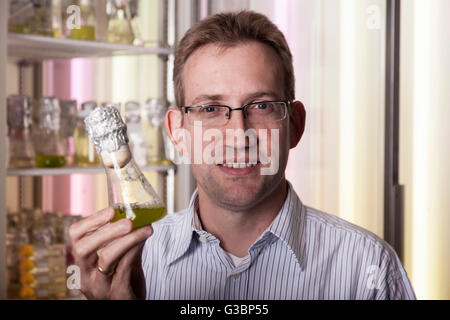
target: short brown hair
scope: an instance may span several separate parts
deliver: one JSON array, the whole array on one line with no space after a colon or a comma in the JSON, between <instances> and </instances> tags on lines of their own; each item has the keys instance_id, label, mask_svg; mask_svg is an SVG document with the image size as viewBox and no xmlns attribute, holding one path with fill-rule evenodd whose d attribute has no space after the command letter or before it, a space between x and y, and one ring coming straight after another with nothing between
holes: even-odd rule
<instances>
[{"instance_id":1,"label":"short brown hair","mask_svg":"<svg viewBox=\"0 0 450 320\"><path fill-rule=\"evenodd\" d=\"M176 102L178 106L182 106L186 102L184 101L183 72L184 66L190 55L196 50L203 46L210 44L218 44L226 48L250 41L256 41L271 46L280 58L280 60L284 75L285 95L284 99L291 101L295 99L295 82L291 52L283 34L266 16L252 11L245 10L240 12L222 13L209 16L198 23L188 30L177 46L174 63L173 77Z\"/></svg>"}]
</instances>

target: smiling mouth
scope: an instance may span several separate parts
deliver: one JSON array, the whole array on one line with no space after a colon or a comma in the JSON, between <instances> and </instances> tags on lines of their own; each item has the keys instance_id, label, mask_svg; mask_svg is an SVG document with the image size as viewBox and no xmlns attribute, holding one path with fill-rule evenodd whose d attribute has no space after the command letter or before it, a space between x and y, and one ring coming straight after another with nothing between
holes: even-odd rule
<instances>
[{"instance_id":1,"label":"smiling mouth","mask_svg":"<svg viewBox=\"0 0 450 320\"><path fill-rule=\"evenodd\" d=\"M226 168L240 169L253 167L260 163L259 161L255 163L229 163L219 164L219 166L228 167Z\"/></svg>"}]
</instances>

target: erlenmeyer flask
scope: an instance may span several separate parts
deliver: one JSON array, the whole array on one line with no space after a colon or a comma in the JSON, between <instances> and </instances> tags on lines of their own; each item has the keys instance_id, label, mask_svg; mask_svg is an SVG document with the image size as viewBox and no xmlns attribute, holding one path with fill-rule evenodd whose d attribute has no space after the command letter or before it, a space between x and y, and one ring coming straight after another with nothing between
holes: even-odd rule
<instances>
[{"instance_id":1,"label":"erlenmeyer flask","mask_svg":"<svg viewBox=\"0 0 450 320\"><path fill-rule=\"evenodd\" d=\"M34 151L30 135L30 128L32 120L31 117L32 107L31 98L27 96L17 95L12 95L7 98L7 114L9 145L9 168L26 168L34 166Z\"/></svg>"},{"instance_id":2,"label":"erlenmeyer flask","mask_svg":"<svg viewBox=\"0 0 450 320\"><path fill-rule=\"evenodd\" d=\"M66 161L64 153L64 148L59 134L60 132L60 115L61 111L58 98L52 97L45 97L40 100L39 130L38 135L35 139L35 157L36 167L41 168L53 168L65 166Z\"/></svg>"},{"instance_id":3,"label":"erlenmeyer flask","mask_svg":"<svg viewBox=\"0 0 450 320\"><path fill-rule=\"evenodd\" d=\"M156 193L139 168L133 157L128 143L127 128L121 117L117 108L113 105L109 105L104 107L97 107L86 117L85 122L86 127L89 137L96 148L102 159L107 176L109 205L115 208L116 213L113 221L125 218L129 219L133 221L133 230L148 225L165 216L166 212L165 206L160 198Z\"/></svg>"}]
</instances>

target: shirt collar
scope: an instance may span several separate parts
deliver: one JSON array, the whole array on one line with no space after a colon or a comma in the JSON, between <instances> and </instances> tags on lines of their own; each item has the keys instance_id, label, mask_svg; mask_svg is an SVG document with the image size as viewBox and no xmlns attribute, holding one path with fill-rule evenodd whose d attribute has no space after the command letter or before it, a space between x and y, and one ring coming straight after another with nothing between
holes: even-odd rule
<instances>
[{"instance_id":1,"label":"shirt collar","mask_svg":"<svg viewBox=\"0 0 450 320\"><path fill-rule=\"evenodd\" d=\"M299 265L303 270L304 264L304 260L305 242L303 238L304 234L305 218L306 210L289 181L287 183L287 196L285 201L277 216L268 228L259 239L269 232L274 235L285 243L295 256ZM198 188L193 193L188 207L182 214L182 221L175 229L175 242L173 246L173 250L168 256L168 264L172 263L185 254L191 244L193 237L198 236L199 233L207 235L207 232L202 230L200 221L197 216L198 206ZM215 238L212 236L206 238Z\"/></svg>"},{"instance_id":2,"label":"shirt collar","mask_svg":"<svg viewBox=\"0 0 450 320\"><path fill-rule=\"evenodd\" d=\"M285 243L295 256L300 268L304 269L305 265L305 232L306 208L302 203L289 181L287 181L287 186L288 190L286 199L281 209L267 230L273 234Z\"/></svg>"},{"instance_id":3,"label":"shirt collar","mask_svg":"<svg viewBox=\"0 0 450 320\"><path fill-rule=\"evenodd\" d=\"M177 224L174 230L174 236L173 250L169 252L168 257L168 263L169 265L174 262L182 256L188 249L192 241L192 239L195 233L194 222L194 213L198 207L198 188L196 188L191 197L189 205L186 209L182 211L181 223Z\"/></svg>"}]
</instances>

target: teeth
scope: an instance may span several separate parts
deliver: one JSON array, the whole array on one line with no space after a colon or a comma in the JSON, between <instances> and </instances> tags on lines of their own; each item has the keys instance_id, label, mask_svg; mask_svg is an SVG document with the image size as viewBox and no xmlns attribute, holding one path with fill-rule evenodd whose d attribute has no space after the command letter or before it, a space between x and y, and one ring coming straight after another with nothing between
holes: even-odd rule
<instances>
[{"instance_id":1,"label":"teeth","mask_svg":"<svg viewBox=\"0 0 450 320\"><path fill-rule=\"evenodd\" d=\"M236 169L238 168L242 168L251 167L255 165L257 163L225 163L222 165L230 168L234 168Z\"/></svg>"}]
</instances>

